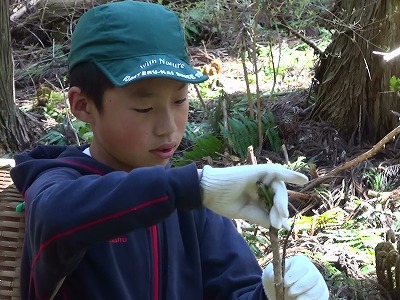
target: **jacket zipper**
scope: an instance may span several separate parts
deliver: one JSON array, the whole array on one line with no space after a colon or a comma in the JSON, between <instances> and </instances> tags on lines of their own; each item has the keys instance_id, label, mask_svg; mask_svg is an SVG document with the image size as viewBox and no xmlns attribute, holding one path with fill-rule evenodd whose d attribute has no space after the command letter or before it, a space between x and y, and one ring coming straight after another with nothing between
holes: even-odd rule
<instances>
[{"instance_id":1,"label":"jacket zipper","mask_svg":"<svg viewBox=\"0 0 400 300\"><path fill-rule=\"evenodd\" d=\"M159 253L158 236L158 232L157 225L153 225L150 229L151 239L152 250L153 264L153 274L152 278L153 280L152 284L153 292L153 300L159 300L159 280L160 276L159 271Z\"/></svg>"}]
</instances>

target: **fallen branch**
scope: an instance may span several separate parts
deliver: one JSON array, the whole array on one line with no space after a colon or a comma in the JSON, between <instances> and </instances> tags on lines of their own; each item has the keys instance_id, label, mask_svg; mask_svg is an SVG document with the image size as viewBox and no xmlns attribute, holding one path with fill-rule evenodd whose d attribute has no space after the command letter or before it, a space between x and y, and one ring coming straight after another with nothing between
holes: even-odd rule
<instances>
[{"instance_id":1,"label":"fallen branch","mask_svg":"<svg viewBox=\"0 0 400 300\"><path fill-rule=\"evenodd\" d=\"M356 165L375 155L379 150L383 148L385 144L392 140L396 135L400 134L400 125L399 125L384 137L369 150L357 157L347 162L343 163L323 176L309 182L300 192L303 193L310 190L315 187L328 180L335 177L337 174L355 166Z\"/></svg>"},{"instance_id":2,"label":"fallen branch","mask_svg":"<svg viewBox=\"0 0 400 300\"><path fill-rule=\"evenodd\" d=\"M288 190L287 193L288 191L288 196L305 202L309 201L311 197L309 194L299 192Z\"/></svg>"}]
</instances>

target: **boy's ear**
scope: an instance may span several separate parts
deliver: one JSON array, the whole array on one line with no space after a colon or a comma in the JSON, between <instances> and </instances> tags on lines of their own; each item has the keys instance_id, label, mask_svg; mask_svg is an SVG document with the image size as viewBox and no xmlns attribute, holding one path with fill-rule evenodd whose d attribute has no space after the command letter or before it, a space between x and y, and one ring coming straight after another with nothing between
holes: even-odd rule
<instances>
[{"instance_id":1,"label":"boy's ear","mask_svg":"<svg viewBox=\"0 0 400 300\"><path fill-rule=\"evenodd\" d=\"M69 88L68 95L68 97L71 111L74 116L78 119L87 123L92 123L93 121L93 114L94 104L87 96L82 93L81 89L75 86Z\"/></svg>"}]
</instances>

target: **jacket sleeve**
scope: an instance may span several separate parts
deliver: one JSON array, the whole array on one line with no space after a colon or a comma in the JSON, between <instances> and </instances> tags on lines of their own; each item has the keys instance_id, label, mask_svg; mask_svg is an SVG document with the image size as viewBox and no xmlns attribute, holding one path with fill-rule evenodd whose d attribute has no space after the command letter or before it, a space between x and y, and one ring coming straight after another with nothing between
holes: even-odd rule
<instances>
[{"instance_id":1,"label":"jacket sleeve","mask_svg":"<svg viewBox=\"0 0 400 300\"><path fill-rule=\"evenodd\" d=\"M238 233L231 220L215 214L209 211L203 229L201 243L202 262L205 299L220 299L263 300L267 299L263 288L261 279L262 271L255 257L244 238Z\"/></svg>"},{"instance_id":2,"label":"jacket sleeve","mask_svg":"<svg viewBox=\"0 0 400 300\"><path fill-rule=\"evenodd\" d=\"M74 270L84 255L87 248L92 244L110 239L136 229L153 225L168 217L176 209L190 209L201 207L201 197L197 171L193 164L182 168L166 169L162 167L138 168L128 173L117 171L104 175L87 175L83 176L76 170L69 168L54 168L41 173L25 193L26 207L26 220L25 249L29 249L29 254L31 262L31 285L35 284L35 290L42 295L47 295L54 290L54 284Z\"/></svg>"}]
</instances>

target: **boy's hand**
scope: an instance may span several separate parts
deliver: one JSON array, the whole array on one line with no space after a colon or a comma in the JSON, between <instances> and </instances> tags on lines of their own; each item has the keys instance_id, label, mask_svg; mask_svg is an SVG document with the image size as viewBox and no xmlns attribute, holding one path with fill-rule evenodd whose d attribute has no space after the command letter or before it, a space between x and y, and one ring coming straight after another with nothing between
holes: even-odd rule
<instances>
[{"instance_id":1,"label":"boy's hand","mask_svg":"<svg viewBox=\"0 0 400 300\"><path fill-rule=\"evenodd\" d=\"M204 166L200 183L203 194L203 205L218 214L233 219L237 218L244 219L252 223L260 225L266 228L272 226L278 229L282 227L289 229L289 225L287 221L289 215L288 208L288 197L285 182L297 184L303 184L308 181L307 177L302 174L288 169L280 165L274 164L261 164L257 165L249 165L221 168L213 168L209 166ZM269 212L265 204L264 199L260 199L258 191L258 183L262 183L272 188L274 193L273 205Z\"/></svg>"},{"instance_id":2,"label":"boy's hand","mask_svg":"<svg viewBox=\"0 0 400 300\"><path fill-rule=\"evenodd\" d=\"M306 255L298 255L286 259L285 262L284 282L285 296L284 300L329 300L329 291L325 282L322 276L318 270ZM262 281L265 293L269 300L276 300L274 282L274 275L272 263L270 263L264 270L262 277Z\"/></svg>"}]
</instances>

